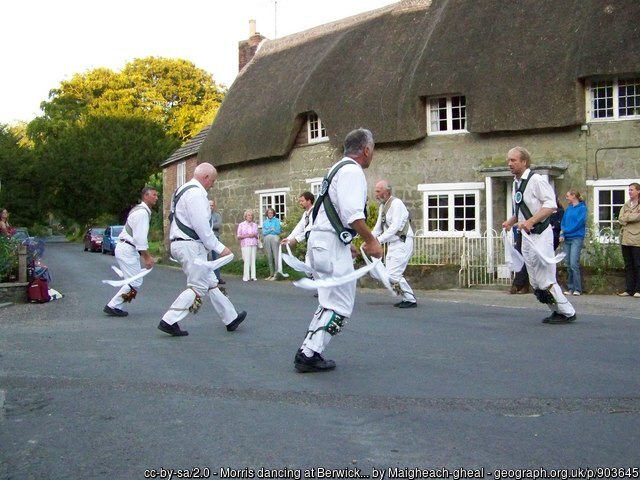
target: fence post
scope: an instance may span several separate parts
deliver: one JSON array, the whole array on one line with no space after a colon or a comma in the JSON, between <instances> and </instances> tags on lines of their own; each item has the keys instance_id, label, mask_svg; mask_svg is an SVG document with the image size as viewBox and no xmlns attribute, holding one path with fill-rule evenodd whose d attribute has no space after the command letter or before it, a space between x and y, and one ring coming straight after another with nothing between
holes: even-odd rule
<instances>
[{"instance_id":1,"label":"fence post","mask_svg":"<svg viewBox=\"0 0 640 480\"><path fill-rule=\"evenodd\" d=\"M20 244L18 247L18 282L27 283L27 246L24 244Z\"/></svg>"}]
</instances>

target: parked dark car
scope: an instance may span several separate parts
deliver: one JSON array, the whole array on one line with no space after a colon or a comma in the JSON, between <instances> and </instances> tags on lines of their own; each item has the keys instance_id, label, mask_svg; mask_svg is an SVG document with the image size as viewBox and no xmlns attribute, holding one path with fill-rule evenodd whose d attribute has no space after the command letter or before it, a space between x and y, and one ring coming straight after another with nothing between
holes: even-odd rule
<instances>
[{"instance_id":1,"label":"parked dark car","mask_svg":"<svg viewBox=\"0 0 640 480\"><path fill-rule=\"evenodd\" d=\"M99 227L93 227L86 230L83 241L84 245L84 251L99 252L102 248L102 241L105 228Z\"/></svg>"},{"instance_id":2,"label":"parked dark car","mask_svg":"<svg viewBox=\"0 0 640 480\"><path fill-rule=\"evenodd\" d=\"M115 255L115 247L118 241L118 237L122 231L124 227L123 225L111 225L106 228L104 232L102 244L102 253L105 254L109 252L113 255Z\"/></svg>"}]
</instances>

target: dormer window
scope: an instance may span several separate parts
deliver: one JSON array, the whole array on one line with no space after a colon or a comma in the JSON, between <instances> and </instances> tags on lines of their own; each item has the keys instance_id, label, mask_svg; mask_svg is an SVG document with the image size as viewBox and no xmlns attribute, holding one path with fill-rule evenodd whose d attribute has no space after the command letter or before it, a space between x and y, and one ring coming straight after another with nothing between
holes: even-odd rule
<instances>
[{"instance_id":1,"label":"dormer window","mask_svg":"<svg viewBox=\"0 0 640 480\"><path fill-rule=\"evenodd\" d=\"M427 108L428 126L428 133L432 135L439 134L466 133L466 96L452 96L450 97L439 97L429 99Z\"/></svg>"},{"instance_id":2,"label":"dormer window","mask_svg":"<svg viewBox=\"0 0 640 480\"><path fill-rule=\"evenodd\" d=\"M640 119L640 77L634 78L617 78L597 80L589 80L586 85L587 101L587 115L588 121L613 121L635 119Z\"/></svg>"},{"instance_id":3,"label":"dormer window","mask_svg":"<svg viewBox=\"0 0 640 480\"><path fill-rule=\"evenodd\" d=\"M308 140L309 143L315 143L328 140L326 130L320 119L316 113L312 112L308 114L307 122Z\"/></svg>"}]
</instances>

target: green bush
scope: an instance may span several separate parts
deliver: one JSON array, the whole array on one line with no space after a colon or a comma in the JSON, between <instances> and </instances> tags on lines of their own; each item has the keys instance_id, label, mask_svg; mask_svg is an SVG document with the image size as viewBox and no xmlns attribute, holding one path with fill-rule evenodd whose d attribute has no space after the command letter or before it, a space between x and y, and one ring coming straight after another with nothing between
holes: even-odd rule
<instances>
[{"instance_id":1,"label":"green bush","mask_svg":"<svg viewBox=\"0 0 640 480\"><path fill-rule=\"evenodd\" d=\"M18 245L17 241L4 237L0 237L0 282L10 281L13 277L17 277L18 263L17 249Z\"/></svg>"}]
</instances>

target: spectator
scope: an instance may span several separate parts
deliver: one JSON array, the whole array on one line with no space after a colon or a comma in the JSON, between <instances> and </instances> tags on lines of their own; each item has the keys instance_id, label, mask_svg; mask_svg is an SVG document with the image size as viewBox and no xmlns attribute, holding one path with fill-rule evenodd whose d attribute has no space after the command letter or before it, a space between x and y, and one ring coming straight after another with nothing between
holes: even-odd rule
<instances>
[{"instance_id":1,"label":"spectator","mask_svg":"<svg viewBox=\"0 0 640 480\"><path fill-rule=\"evenodd\" d=\"M15 229L11 227L8 220L9 214L7 210L3 208L4 209L0 209L0 237L5 237L9 238L15 233Z\"/></svg>"},{"instance_id":2,"label":"spectator","mask_svg":"<svg viewBox=\"0 0 640 480\"><path fill-rule=\"evenodd\" d=\"M258 226L254 221L254 213L251 209L244 212L244 221L238 225L237 232L237 237L240 243L244 265L243 277L243 281L256 281L256 256L258 241Z\"/></svg>"},{"instance_id":3,"label":"spectator","mask_svg":"<svg viewBox=\"0 0 640 480\"><path fill-rule=\"evenodd\" d=\"M583 290L581 282L580 261L580 257L586 233L586 228L587 208L579 192L574 189L570 189L565 196L568 204L561 221L560 241L564 242L564 251L566 255L565 260L567 264L567 290L564 294L581 295Z\"/></svg>"},{"instance_id":4,"label":"spectator","mask_svg":"<svg viewBox=\"0 0 640 480\"><path fill-rule=\"evenodd\" d=\"M621 226L620 235L620 240L625 267L626 279L626 291L617 294L620 296L632 296L640 299L640 207L639 203L640 189L640 184L634 182L629 185L628 191L630 199L622 207L619 214L618 220Z\"/></svg>"},{"instance_id":5,"label":"spectator","mask_svg":"<svg viewBox=\"0 0 640 480\"><path fill-rule=\"evenodd\" d=\"M278 270L277 261L280 241L281 225L280 220L275 215L275 210L272 208L267 208L266 213L267 218L263 221L262 232L264 247L269 267L270 275L266 280L276 280L276 274Z\"/></svg>"}]
</instances>

